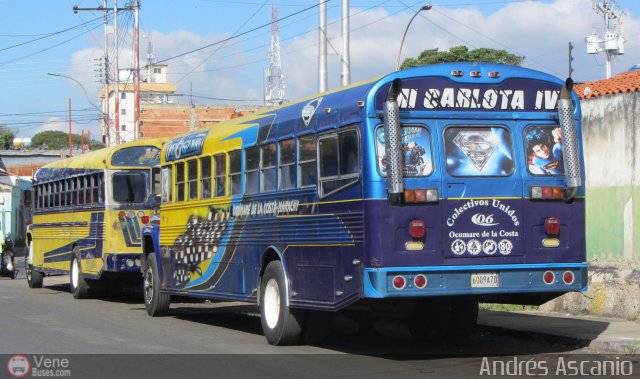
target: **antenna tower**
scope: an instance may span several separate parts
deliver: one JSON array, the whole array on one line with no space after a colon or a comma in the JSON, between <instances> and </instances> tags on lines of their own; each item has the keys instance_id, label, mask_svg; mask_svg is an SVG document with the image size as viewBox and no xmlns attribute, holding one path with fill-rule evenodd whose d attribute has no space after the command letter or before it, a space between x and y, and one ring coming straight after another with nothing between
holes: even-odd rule
<instances>
[{"instance_id":1,"label":"antenna tower","mask_svg":"<svg viewBox=\"0 0 640 379\"><path fill-rule=\"evenodd\" d=\"M274 0L272 2L272 14L271 43L269 51L269 65L265 70L266 83L265 94L265 104L269 106L274 106L284 103L285 90L284 77L282 73L279 35L278 22L278 10Z\"/></svg>"},{"instance_id":2,"label":"antenna tower","mask_svg":"<svg viewBox=\"0 0 640 379\"><path fill-rule=\"evenodd\" d=\"M152 38L152 32L150 31L144 36L147 40L147 50L146 54L147 62L145 67L147 70L147 81L150 82L152 81L152 72L153 68L152 67L156 61L156 60Z\"/></svg>"},{"instance_id":3,"label":"antenna tower","mask_svg":"<svg viewBox=\"0 0 640 379\"><path fill-rule=\"evenodd\" d=\"M586 37L587 49L587 54L597 54L601 52L605 53L607 58L606 67L606 77L608 80L611 76L611 61L613 55L624 55L624 44L625 40L620 31L621 18L626 12L615 12L618 7L615 0L593 0L593 7L597 14L603 14L605 27L604 39L600 39L594 30L592 34ZM601 43L605 44L603 48L599 47Z\"/></svg>"}]
</instances>

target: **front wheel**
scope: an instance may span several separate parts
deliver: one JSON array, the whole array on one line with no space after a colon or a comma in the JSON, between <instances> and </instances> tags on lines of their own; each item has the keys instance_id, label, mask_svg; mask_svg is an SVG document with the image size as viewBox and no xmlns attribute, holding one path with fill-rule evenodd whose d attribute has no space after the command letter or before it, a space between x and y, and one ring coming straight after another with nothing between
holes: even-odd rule
<instances>
[{"instance_id":1,"label":"front wheel","mask_svg":"<svg viewBox=\"0 0 640 379\"><path fill-rule=\"evenodd\" d=\"M14 262L14 253L11 248L7 248L3 251L2 255L3 263L2 261L3 274L12 278L15 279L16 273Z\"/></svg>"},{"instance_id":2,"label":"front wheel","mask_svg":"<svg viewBox=\"0 0 640 379\"><path fill-rule=\"evenodd\" d=\"M170 307L170 295L165 294L160 291L160 282L158 268L154 254L148 254L144 274L143 288L146 310L149 316L160 316L166 314Z\"/></svg>"},{"instance_id":3,"label":"front wheel","mask_svg":"<svg viewBox=\"0 0 640 379\"><path fill-rule=\"evenodd\" d=\"M32 240L29 246L29 250L28 255L25 260L25 271L28 284L30 288L42 288L43 284L43 273L39 271L33 270L32 262L33 262L34 243Z\"/></svg>"},{"instance_id":4,"label":"front wheel","mask_svg":"<svg viewBox=\"0 0 640 379\"><path fill-rule=\"evenodd\" d=\"M267 266L261 280L260 291L260 303L261 323L264 334L269 344L274 345L294 345L299 343L303 327L304 311L297 309L292 309L287 305L286 290L286 279L282 265L280 261L272 261Z\"/></svg>"},{"instance_id":5,"label":"front wheel","mask_svg":"<svg viewBox=\"0 0 640 379\"><path fill-rule=\"evenodd\" d=\"M78 299L82 299L89 298L91 294L91 290L89 285L84 277L84 273L82 272L82 268L79 249L77 246L73 248L72 258L70 268L70 286L71 292L74 298Z\"/></svg>"}]
</instances>

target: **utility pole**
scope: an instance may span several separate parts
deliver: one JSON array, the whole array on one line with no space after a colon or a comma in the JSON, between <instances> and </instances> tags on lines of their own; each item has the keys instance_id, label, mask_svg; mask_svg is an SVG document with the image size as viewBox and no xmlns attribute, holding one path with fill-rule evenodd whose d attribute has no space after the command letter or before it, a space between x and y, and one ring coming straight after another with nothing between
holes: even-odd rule
<instances>
[{"instance_id":1,"label":"utility pole","mask_svg":"<svg viewBox=\"0 0 640 379\"><path fill-rule=\"evenodd\" d=\"M350 30L349 0L343 0L342 5L342 68L341 83L343 87L350 84Z\"/></svg>"},{"instance_id":2,"label":"utility pole","mask_svg":"<svg viewBox=\"0 0 640 379\"><path fill-rule=\"evenodd\" d=\"M326 0L319 0L319 47L319 92L326 92L328 88L327 65L327 37L326 30L327 26L326 13L327 13Z\"/></svg>"},{"instance_id":3,"label":"utility pole","mask_svg":"<svg viewBox=\"0 0 640 379\"><path fill-rule=\"evenodd\" d=\"M600 39L594 30L593 34L586 37L587 49L587 54L597 54L601 52L605 52L606 58L606 77L608 80L611 76L611 61L613 55L620 55L624 54L624 39L616 29L621 24L620 19L626 12L614 12L618 6L614 0L602 0L602 3L597 2L597 0L593 0L592 5L597 14L603 13L605 28L604 39ZM610 26L613 19L616 23L615 27ZM604 48L600 48L599 43L604 43Z\"/></svg>"},{"instance_id":4,"label":"utility pole","mask_svg":"<svg viewBox=\"0 0 640 379\"><path fill-rule=\"evenodd\" d=\"M118 55L119 53L118 46L119 42L117 24L117 15L118 11L117 4L117 0L114 0L114 35L115 57L115 79L114 102L115 124L116 138L115 145L119 145L121 141L120 140L120 132L119 111L120 113L119 104L120 97L119 88L119 59Z\"/></svg>"},{"instance_id":5,"label":"utility pole","mask_svg":"<svg viewBox=\"0 0 640 379\"><path fill-rule=\"evenodd\" d=\"M139 0L135 0L134 5L134 76L134 133L133 140L137 140L139 136L140 102L140 73L139 50L139 12L140 4Z\"/></svg>"},{"instance_id":6,"label":"utility pole","mask_svg":"<svg viewBox=\"0 0 640 379\"><path fill-rule=\"evenodd\" d=\"M68 125L69 131L68 143L69 153L69 157L72 157L72 148L73 144L72 139L72 115L71 117L72 107L71 99L69 96L68 103L68 113L69 118L68 122L69 126Z\"/></svg>"},{"instance_id":7,"label":"utility pole","mask_svg":"<svg viewBox=\"0 0 640 379\"><path fill-rule=\"evenodd\" d=\"M113 125L115 133L112 133L112 128L110 115L109 96L109 88L110 84L109 71L108 46L108 13L113 10L115 23L114 28L115 43L116 49L115 58L116 62L115 75L116 82L115 91L119 91L119 77L118 58L117 21L117 12L123 10L132 10L128 7L122 8L117 8L117 0L114 0L114 6L112 10L107 7L107 0L103 0L103 5L96 8L81 8L76 5L72 8L74 13L81 11L98 11L104 13L104 66L104 107L105 139L105 145L110 146L113 144L119 144L120 140L119 135L119 94L114 95L116 108L115 112L115 125ZM116 141L111 141L114 134L116 137ZM136 6L139 7L139 1L136 0Z\"/></svg>"},{"instance_id":8,"label":"utility pole","mask_svg":"<svg viewBox=\"0 0 640 379\"><path fill-rule=\"evenodd\" d=\"M109 10L107 7L107 0L103 0L103 5L96 8L80 8L76 5L73 6L73 12L76 13L79 11L99 11L104 13L103 22L104 32L103 47L104 55L103 64L104 84L103 88L104 94L104 103L103 120L105 127L105 142L108 147L111 143L111 126L109 108L109 75L108 52L108 14Z\"/></svg>"}]
</instances>

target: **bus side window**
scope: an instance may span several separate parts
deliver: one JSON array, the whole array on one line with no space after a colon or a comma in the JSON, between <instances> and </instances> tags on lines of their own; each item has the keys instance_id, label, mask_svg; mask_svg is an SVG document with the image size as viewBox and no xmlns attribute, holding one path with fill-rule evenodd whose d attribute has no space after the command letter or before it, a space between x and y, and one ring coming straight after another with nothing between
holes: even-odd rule
<instances>
[{"instance_id":1,"label":"bus side window","mask_svg":"<svg viewBox=\"0 0 640 379\"><path fill-rule=\"evenodd\" d=\"M61 206L66 206L67 204L67 195L66 182L65 180L61 180L59 183L60 197L60 202Z\"/></svg>"},{"instance_id":2,"label":"bus side window","mask_svg":"<svg viewBox=\"0 0 640 379\"><path fill-rule=\"evenodd\" d=\"M198 195L198 162L196 158L187 162L187 170L188 178L187 176L188 186L188 199L193 200L197 199Z\"/></svg>"},{"instance_id":3,"label":"bus side window","mask_svg":"<svg viewBox=\"0 0 640 379\"><path fill-rule=\"evenodd\" d=\"M359 150L358 135L355 130L348 130L343 132L330 134L320 137L319 142L319 161L320 170L319 174L320 196L327 196L357 182L359 178Z\"/></svg>"},{"instance_id":4,"label":"bus side window","mask_svg":"<svg viewBox=\"0 0 640 379\"><path fill-rule=\"evenodd\" d=\"M50 206L50 184L48 183L44 185L44 207L47 208Z\"/></svg>"},{"instance_id":5,"label":"bus side window","mask_svg":"<svg viewBox=\"0 0 640 379\"><path fill-rule=\"evenodd\" d=\"M53 182L53 205L54 207L58 207L60 206L59 195L60 197L59 182L55 182L54 184Z\"/></svg>"},{"instance_id":6,"label":"bus side window","mask_svg":"<svg viewBox=\"0 0 640 379\"><path fill-rule=\"evenodd\" d=\"M229 169L230 191L231 195L236 195L241 194L241 150L229 152Z\"/></svg>"},{"instance_id":7,"label":"bus side window","mask_svg":"<svg viewBox=\"0 0 640 379\"><path fill-rule=\"evenodd\" d=\"M258 146L253 146L245 149L245 189L244 193L248 194L257 193L259 192L259 176L260 150Z\"/></svg>"},{"instance_id":8,"label":"bus side window","mask_svg":"<svg viewBox=\"0 0 640 379\"><path fill-rule=\"evenodd\" d=\"M99 174L99 181L100 185L99 189L100 193L99 194L99 198L100 204L104 204L105 202L105 181L104 174L100 173L102 174Z\"/></svg>"},{"instance_id":9,"label":"bus side window","mask_svg":"<svg viewBox=\"0 0 640 379\"><path fill-rule=\"evenodd\" d=\"M172 196L172 166L170 165L161 168L161 199L162 203L167 203L171 202Z\"/></svg>"},{"instance_id":10,"label":"bus side window","mask_svg":"<svg viewBox=\"0 0 640 379\"><path fill-rule=\"evenodd\" d=\"M34 200L33 205L34 203L33 207L34 209L38 209L39 207L39 198L38 194L39 190L39 186L38 185L34 185L32 191L32 195Z\"/></svg>"},{"instance_id":11,"label":"bus side window","mask_svg":"<svg viewBox=\"0 0 640 379\"><path fill-rule=\"evenodd\" d=\"M280 141L279 152L279 189L284 190L294 188L296 183L295 160L295 140L293 139Z\"/></svg>"},{"instance_id":12,"label":"bus side window","mask_svg":"<svg viewBox=\"0 0 640 379\"><path fill-rule=\"evenodd\" d=\"M215 197L225 196L226 191L225 190L226 168L226 158L224 154L215 155Z\"/></svg>"},{"instance_id":13,"label":"bus side window","mask_svg":"<svg viewBox=\"0 0 640 379\"><path fill-rule=\"evenodd\" d=\"M101 203L100 198L100 174L94 174L93 177L92 199L93 204L99 204Z\"/></svg>"},{"instance_id":14,"label":"bus side window","mask_svg":"<svg viewBox=\"0 0 640 379\"><path fill-rule=\"evenodd\" d=\"M316 162L316 147L314 135L306 135L299 138L298 145L298 187L307 187L316 185L316 177L317 173Z\"/></svg>"},{"instance_id":15,"label":"bus side window","mask_svg":"<svg viewBox=\"0 0 640 379\"><path fill-rule=\"evenodd\" d=\"M179 202L184 201L185 197L185 182L184 163L180 162L175 164L175 201Z\"/></svg>"},{"instance_id":16,"label":"bus side window","mask_svg":"<svg viewBox=\"0 0 640 379\"><path fill-rule=\"evenodd\" d=\"M85 181L85 177L79 177L78 180L78 184L79 188L78 193L78 204L80 205L84 205L85 203L85 192L86 186Z\"/></svg>"},{"instance_id":17,"label":"bus side window","mask_svg":"<svg viewBox=\"0 0 640 379\"><path fill-rule=\"evenodd\" d=\"M72 189L72 204L74 205L78 205L78 180L77 178L73 178L71 179Z\"/></svg>"},{"instance_id":18,"label":"bus side window","mask_svg":"<svg viewBox=\"0 0 640 379\"><path fill-rule=\"evenodd\" d=\"M201 185L201 194L200 199L206 199L211 198L212 194L211 187L212 171L212 167L211 163L213 158L209 156L206 156L200 159Z\"/></svg>"},{"instance_id":19,"label":"bus side window","mask_svg":"<svg viewBox=\"0 0 640 379\"><path fill-rule=\"evenodd\" d=\"M274 191L276 188L276 165L277 161L276 150L276 143L269 143L261 147L261 191Z\"/></svg>"}]
</instances>

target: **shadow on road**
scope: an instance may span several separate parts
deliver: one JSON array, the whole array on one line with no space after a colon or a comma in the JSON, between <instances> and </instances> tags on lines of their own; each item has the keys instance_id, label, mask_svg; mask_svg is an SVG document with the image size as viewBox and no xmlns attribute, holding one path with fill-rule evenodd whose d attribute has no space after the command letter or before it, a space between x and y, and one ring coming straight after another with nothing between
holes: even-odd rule
<instances>
[{"instance_id":1,"label":"shadow on road","mask_svg":"<svg viewBox=\"0 0 640 379\"><path fill-rule=\"evenodd\" d=\"M337 313L327 339L317 347L344 353L368 356L381 356L398 360L424 359L430 357L474 357L529 355L563 353L587 347L589 342L578 343L574 340L560 340L539 334L515 331L498 327L478 326L475 331L467 340L461 341L444 340L436 341L417 341L411 336L404 322L390 320L380 321L363 328L356 322L341 313ZM225 328L258 335L262 335L258 308L254 305L227 305L216 303L203 305L173 304L170 316L181 320ZM571 320L576 323L588 323L579 326L602 331L608 326L606 322L578 320ZM545 316L538 316L542 325L550 320Z\"/></svg>"}]
</instances>

